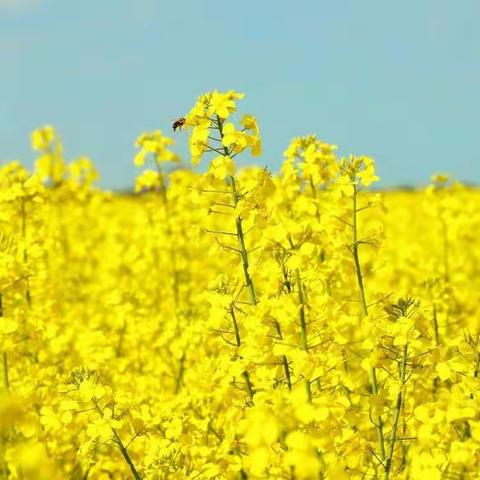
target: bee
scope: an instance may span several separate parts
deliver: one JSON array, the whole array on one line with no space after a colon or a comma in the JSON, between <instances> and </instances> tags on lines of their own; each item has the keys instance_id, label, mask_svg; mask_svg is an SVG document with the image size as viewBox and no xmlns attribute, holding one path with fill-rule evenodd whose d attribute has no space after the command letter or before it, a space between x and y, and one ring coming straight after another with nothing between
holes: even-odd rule
<instances>
[{"instance_id":1,"label":"bee","mask_svg":"<svg viewBox=\"0 0 480 480\"><path fill-rule=\"evenodd\" d=\"M174 132L175 132L177 128L181 131L182 126L184 126L185 122L186 121L184 117L181 117L173 122L172 127Z\"/></svg>"}]
</instances>

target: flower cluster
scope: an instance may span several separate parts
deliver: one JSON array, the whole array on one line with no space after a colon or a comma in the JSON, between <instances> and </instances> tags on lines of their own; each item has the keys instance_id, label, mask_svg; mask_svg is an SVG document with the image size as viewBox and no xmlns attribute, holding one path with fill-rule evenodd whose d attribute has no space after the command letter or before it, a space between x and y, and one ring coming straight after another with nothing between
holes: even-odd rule
<instances>
[{"instance_id":1,"label":"flower cluster","mask_svg":"<svg viewBox=\"0 0 480 480\"><path fill-rule=\"evenodd\" d=\"M49 125L32 133L32 146L39 156L33 173L16 161L0 168L0 478L19 479L306 479L411 479L476 478L480 463L480 332L478 321L480 300L478 191L454 182L446 174L435 174L429 187L416 191L371 192L369 187L378 180L373 159L367 156L338 157L336 146L311 135L292 140L278 174L257 166L241 168L240 156L261 154L260 132L255 116L238 114L241 93L215 91L201 95L185 118L185 129L176 138L189 143L192 163L206 162L196 172L172 151L173 140L156 131L139 135L134 163L144 169L137 179L134 195L114 194L95 188L97 173L87 157L66 161L59 135Z\"/></svg>"}]
</instances>

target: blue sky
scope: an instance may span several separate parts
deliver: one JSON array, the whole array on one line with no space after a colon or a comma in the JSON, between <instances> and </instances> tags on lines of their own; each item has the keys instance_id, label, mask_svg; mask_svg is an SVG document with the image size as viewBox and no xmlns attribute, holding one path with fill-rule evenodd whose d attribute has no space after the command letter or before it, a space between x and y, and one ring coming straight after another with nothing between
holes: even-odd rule
<instances>
[{"instance_id":1,"label":"blue sky","mask_svg":"<svg viewBox=\"0 0 480 480\"><path fill-rule=\"evenodd\" d=\"M94 160L102 174L102 186L121 189L132 185L136 171L132 164L135 138L140 132L157 128L169 133L171 120L187 112L199 94L212 89L233 89L247 93L240 110L257 116L262 132L264 155L256 161L276 171L291 137L310 133L339 146L340 154L369 154L376 159L383 186L426 183L433 172L446 171L463 180L480 182L479 128L480 96L480 2L476 0L406 0L399 2L380 0L245 0L236 3L223 0L86 0L79 2L56 0L0 0L0 160L18 159L31 166L33 158L28 139L31 130L46 123L53 124L61 134L69 158L86 153ZM187 157L186 135L176 135L178 151Z\"/></svg>"}]
</instances>

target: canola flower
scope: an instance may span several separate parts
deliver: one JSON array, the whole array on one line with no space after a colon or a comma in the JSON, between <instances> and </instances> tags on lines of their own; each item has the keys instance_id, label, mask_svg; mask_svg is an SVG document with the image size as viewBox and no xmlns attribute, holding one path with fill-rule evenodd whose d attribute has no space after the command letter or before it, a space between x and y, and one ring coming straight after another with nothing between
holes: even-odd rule
<instances>
[{"instance_id":1,"label":"canola flower","mask_svg":"<svg viewBox=\"0 0 480 480\"><path fill-rule=\"evenodd\" d=\"M97 172L88 157L67 160L59 134L49 125L32 133L32 146L38 155L33 173L14 160L0 168L1 235L0 280L0 478L11 479L362 479L478 479L480 434L479 383L480 359L479 306L478 191L459 184L443 173L434 175L430 186L419 191L371 192L371 185L378 180L373 159L367 156L337 157L337 147L311 134L291 140L278 174L259 167L241 168L242 154L261 155L260 127L254 116L237 112L243 93L210 91L199 97L185 118L185 130L176 135L176 142L189 142L192 164L202 164L204 173L196 173L174 153L174 141L158 130L139 135L134 163L141 169L133 195L110 194L95 187Z\"/></svg>"}]
</instances>

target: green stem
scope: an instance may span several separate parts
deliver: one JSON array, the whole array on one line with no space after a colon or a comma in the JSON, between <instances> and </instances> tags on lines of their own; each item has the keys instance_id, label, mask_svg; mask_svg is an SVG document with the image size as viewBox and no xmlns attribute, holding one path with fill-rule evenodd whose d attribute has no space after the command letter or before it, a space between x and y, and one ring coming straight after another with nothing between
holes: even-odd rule
<instances>
[{"instance_id":1,"label":"green stem","mask_svg":"<svg viewBox=\"0 0 480 480\"><path fill-rule=\"evenodd\" d=\"M241 339L238 324L235 313L234 308L232 303L229 308L229 310L232 320L234 330L235 340L238 348L241 344Z\"/></svg>"},{"instance_id":2,"label":"green stem","mask_svg":"<svg viewBox=\"0 0 480 480\"><path fill-rule=\"evenodd\" d=\"M142 477L140 475L136 469L130 457L126 447L125 447L118 434L114 428L112 428L112 431L114 435L117 444L124 458L130 469L135 480L141 480Z\"/></svg>"},{"instance_id":3,"label":"green stem","mask_svg":"<svg viewBox=\"0 0 480 480\"><path fill-rule=\"evenodd\" d=\"M234 332L236 345L239 348L241 344L241 338L239 330L238 323L236 319L235 312L232 303L229 308L230 315L231 315ZM254 392L253 388L248 372L244 371L243 374L247 387L248 395L249 393L250 400L253 400Z\"/></svg>"},{"instance_id":4,"label":"green stem","mask_svg":"<svg viewBox=\"0 0 480 480\"><path fill-rule=\"evenodd\" d=\"M256 294L253 282L249 272L249 265L248 254L245 243L242 222L242 220L240 216L236 218L236 230L239 248L242 260L243 271L250 302L254 306L257 302ZM233 176L229 176L229 181L231 188L232 193L232 197L234 201L234 206L236 207L238 203L238 194L236 188L235 180Z\"/></svg>"},{"instance_id":5,"label":"green stem","mask_svg":"<svg viewBox=\"0 0 480 480\"><path fill-rule=\"evenodd\" d=\"M182 384L185 368L185 352L181 355L179 370L176 378L175 387L175 391L174 389L175 394L178 394L180 390Z\"/></svg>"},{"instance_id":6,"label":"green stem","mask_svg":"<svg viewBox=\"0 0 480 480\"><path fill-rule=\"evenodd\" d=\"M300 346L303 351L308 352L308 336L306 319L305 310L305 297L299 269L297 268L295 271L295 277L296 285L298 292L298 299L300 306L299 314L300 326ZM305 386L309 402L313 401L312 400L311 383L309 379L304 379ZM289 234L288 238L292 251L295 247L293 241Z\"/></svg>"},{"instance_id":7,"label":"green stem","mask_svg":"<svg viewBox=\"0 0 480 480\"><path fill-rule=\"evenodd\" d=\"M242 375L244 377L247 388L248 393L251 401L252 399L253 401L254 393L253 387L251 382L250 377L247 371L244 371Z\"/></svg>"},{"instance_id":8,"label":"green stem","mask_svg":"<svg viewBox=\"0 0 480 480\"><path fill-rule=\"evenodd\" d=\"M353 187L353 215L352 222L353 238L352 253L355 265L355 268L359 290L361 314L362 318L368 315L368 309L366 301L364 285L362 272L360 264L359 253L358 249L357 226L357 197L358 193L357 186L354 182Z\"/></svg>"},{"instance_id":9,"label":"green stem","mask_svg":"<svg viewBox=\"0 0 480 480\"><path fill-rule=\"evenodd\" d=\"M296 272L296 277L298 292L298 298L300 306L299 316L300 321L301 335L301 349L308 353L308 336L306 320L305 309L305 301L303 287L301 280L299 269L297 267ZM311 402L312 398L311 385L310 380L305 379L305 386L309 402Z\"/></svg>"},{"instance_id":10,"label":"green stem","mask_svg":"<svg viewBox=\"0 0 480 480\"><path fill-rule=\"evenodd\" d=\"M363 278L360 261L358 248L357 227L357 198L358 192L356 183L353 177L353 213L352 224L353 238L352 253L354 261L357 280L359 290L361 317L362 319L368 315L368 308L366 300ZM383 421L381 415L378 415L374 421L377 434L377 438L379 449L379 459L383 462L385 458L385 439L383 429ZM375 368L371 367L370 377L372 394L377 395L378 393L378 385Z\"/></svg>"},{"instance_id":11,"label":"green stem","mask_svg":"<svg viewBox=\"0 0 480 480\"><path fill-rule=\"evenodd\" d=\"M292 386L290 370L287 357L284 354L282 357L282 362L286 378L288 388L291 392L292 389Z\"/></svg>"},{"instance_id":12,"label":"green stem","mask_svg":"<svg viewBox=\"0 0 480 480\"><path fill-rule=\"evenodd\" d=\"M242 259L242 263L245 281L249 296L250 303L254 306L257 302L257 298L253 282L248 269L249 267L248 253L246 248L242 223L242 219L239 215L236 219L236 234L238 241L239 248ZM239 200L239 196L236 187L235 179L233 175L229 175L228 178L231 190L231 194L234 207L237 207ZM221 139L224 137L223 130L223 122L217 115L217 123L216 123ZM223 152L225 156L229 156L228 148L223 147Z\"/></svg>"},{"instance_id":13,"label":"green stem","mask_svg":"<svg viewBox=\"0 0 480 480\"><path fill-rule=\"evenodd\" d=\"M281 360L283 367L288 388L291 392L292 388L292 385L290 369L288 359L286 355L282 355ZM283 340L283 338L280 325L277 320L274 320L274 322L275 328L280 339Z\"/></svg>"},{"instance_id":14,"label":"green stem","mask_svg":"<svg viewBox=\"0 0 480 480\"><path fill-rule=\"evenodd\" d=\"M5 352L4 351L2 356L3 362L3 383L5 391L10 389L9 375L8 366L8 362L7 353Z\"/></svg>"},{"instance_id":15,"label":"green stem","mask_svg":"<svg viewBox=\"0 0 480 480\"><path fill-rule=\"evenodd\" d=\"M379 459L383 462L385 458L385 439L383 429L383 420L381 416L382 415L378 415L375 420L375 424L377 435L377 439L379 447ZM371 380L372 394L377 395L378 393L378 385L376 375L376 368L372 367L370 372L371 376Z\"/></svg>"},{"instance_id":16,"label":"green stem","mask_svg":"<svg viewBox=\"0 0 480 480\"><path fill-rule=\"evenodd\" d=\"M385 467L384 480L389 480L391 471L394 452L395 445L397 438L396 438L399 420L403 404L403 390L406 380L406 370L408 355L408 345L404 346L402 361L400 368L400 389L397 396L396 406L395 408L393 425L390 437L388 453L385 462Z\"/></svg>"},{"instance_id":17,"label":"green stem","mask_svg":"<svg viewBox=\"0 0 480 480\"><path fill-rule=\"evenodd\" d=\"M478 378L479 374L480 364L480 350L477 350L477 354L476 359L474 373L474 378Z\"/></svg>"},{"instance_id":18,"label":"green stem","mask_svg":"<svg viewBox=\"0 0 480 480\"><path fill-rule=\"evenodd\" d=\"M306 321L305 312L305 303L304 299L303 286L301 282L300 273L298 267L296 270L296 276L298 291L298 298L300 306L300 312L299 312L301 332L301 347L304 351L308 351L308 338Z\"/></svg>"},{"instance_id":19,"label":"green stem","mask_svg":"<svg viewBox=\"0 0 480 480\"><path fill-rule=\"evenodd\" d=\"M130 469L135 480L141 480L142 478L136 469L126 447L125 446L122 441L116 430L112 426L111 428L112 432L115 439L115 443L117 444L119 448L121 453ZM92 402L96 410L102 418L103 416L103 412L95 399L93 399Z\"/></svg>"},{"instance_id":20,"label":"green stem","mask_svg":"<svg viewBox=\"0 0 480 480\"><path fill-rule=\"evenodd\" d=\"M317 221L320 222L320 211L317 193L317 189L313 181L313 177L311 175L309 178L309 182L313 197L314 201L316 217ZM322 248L320 252L320 253L319 259L322 264L325 260L325 250Z\"/></svg>"},{"instance_id":21,"label":"green stem","mask_svg":"<svg viewBox=\"0 0 480 480\"><path fill-rule=\"evenodd\" d=\"M317 221L320 221L320 213L317 200L317 191L313 181L313 177L311 175L309 178L309 182L312 193L314 200L315 210Z\"/></svg>"},{"instance_id":22,"label":"green stem","mask_svg":"<svg viewBox=\"0 0 480 480\"><path fill-rule=\"evenodd\" d=\"M241 216L237 216L236 219L236 234L240 251L245 281L251 305L257 305L257 299L252 279L249 272L248 253L245 244L244 235ZM232 200L235 208L238 205L239 197L236 187L235 179L233 175L229 175L228 178L231 189ZM253 400L254 395L254 391L248 372L244 370L243 374L246 384L247 390L251 400ZM237 342L237 346L240 346L241 341L238 327L232 305L230 311L234 325L235 336ZM223 122L217 115L217 120L216 125L218 129L221 141L223 139ZM226 147L223 147L223 152L226 157L230 154Z\"/></svg>"}]
</instances>

